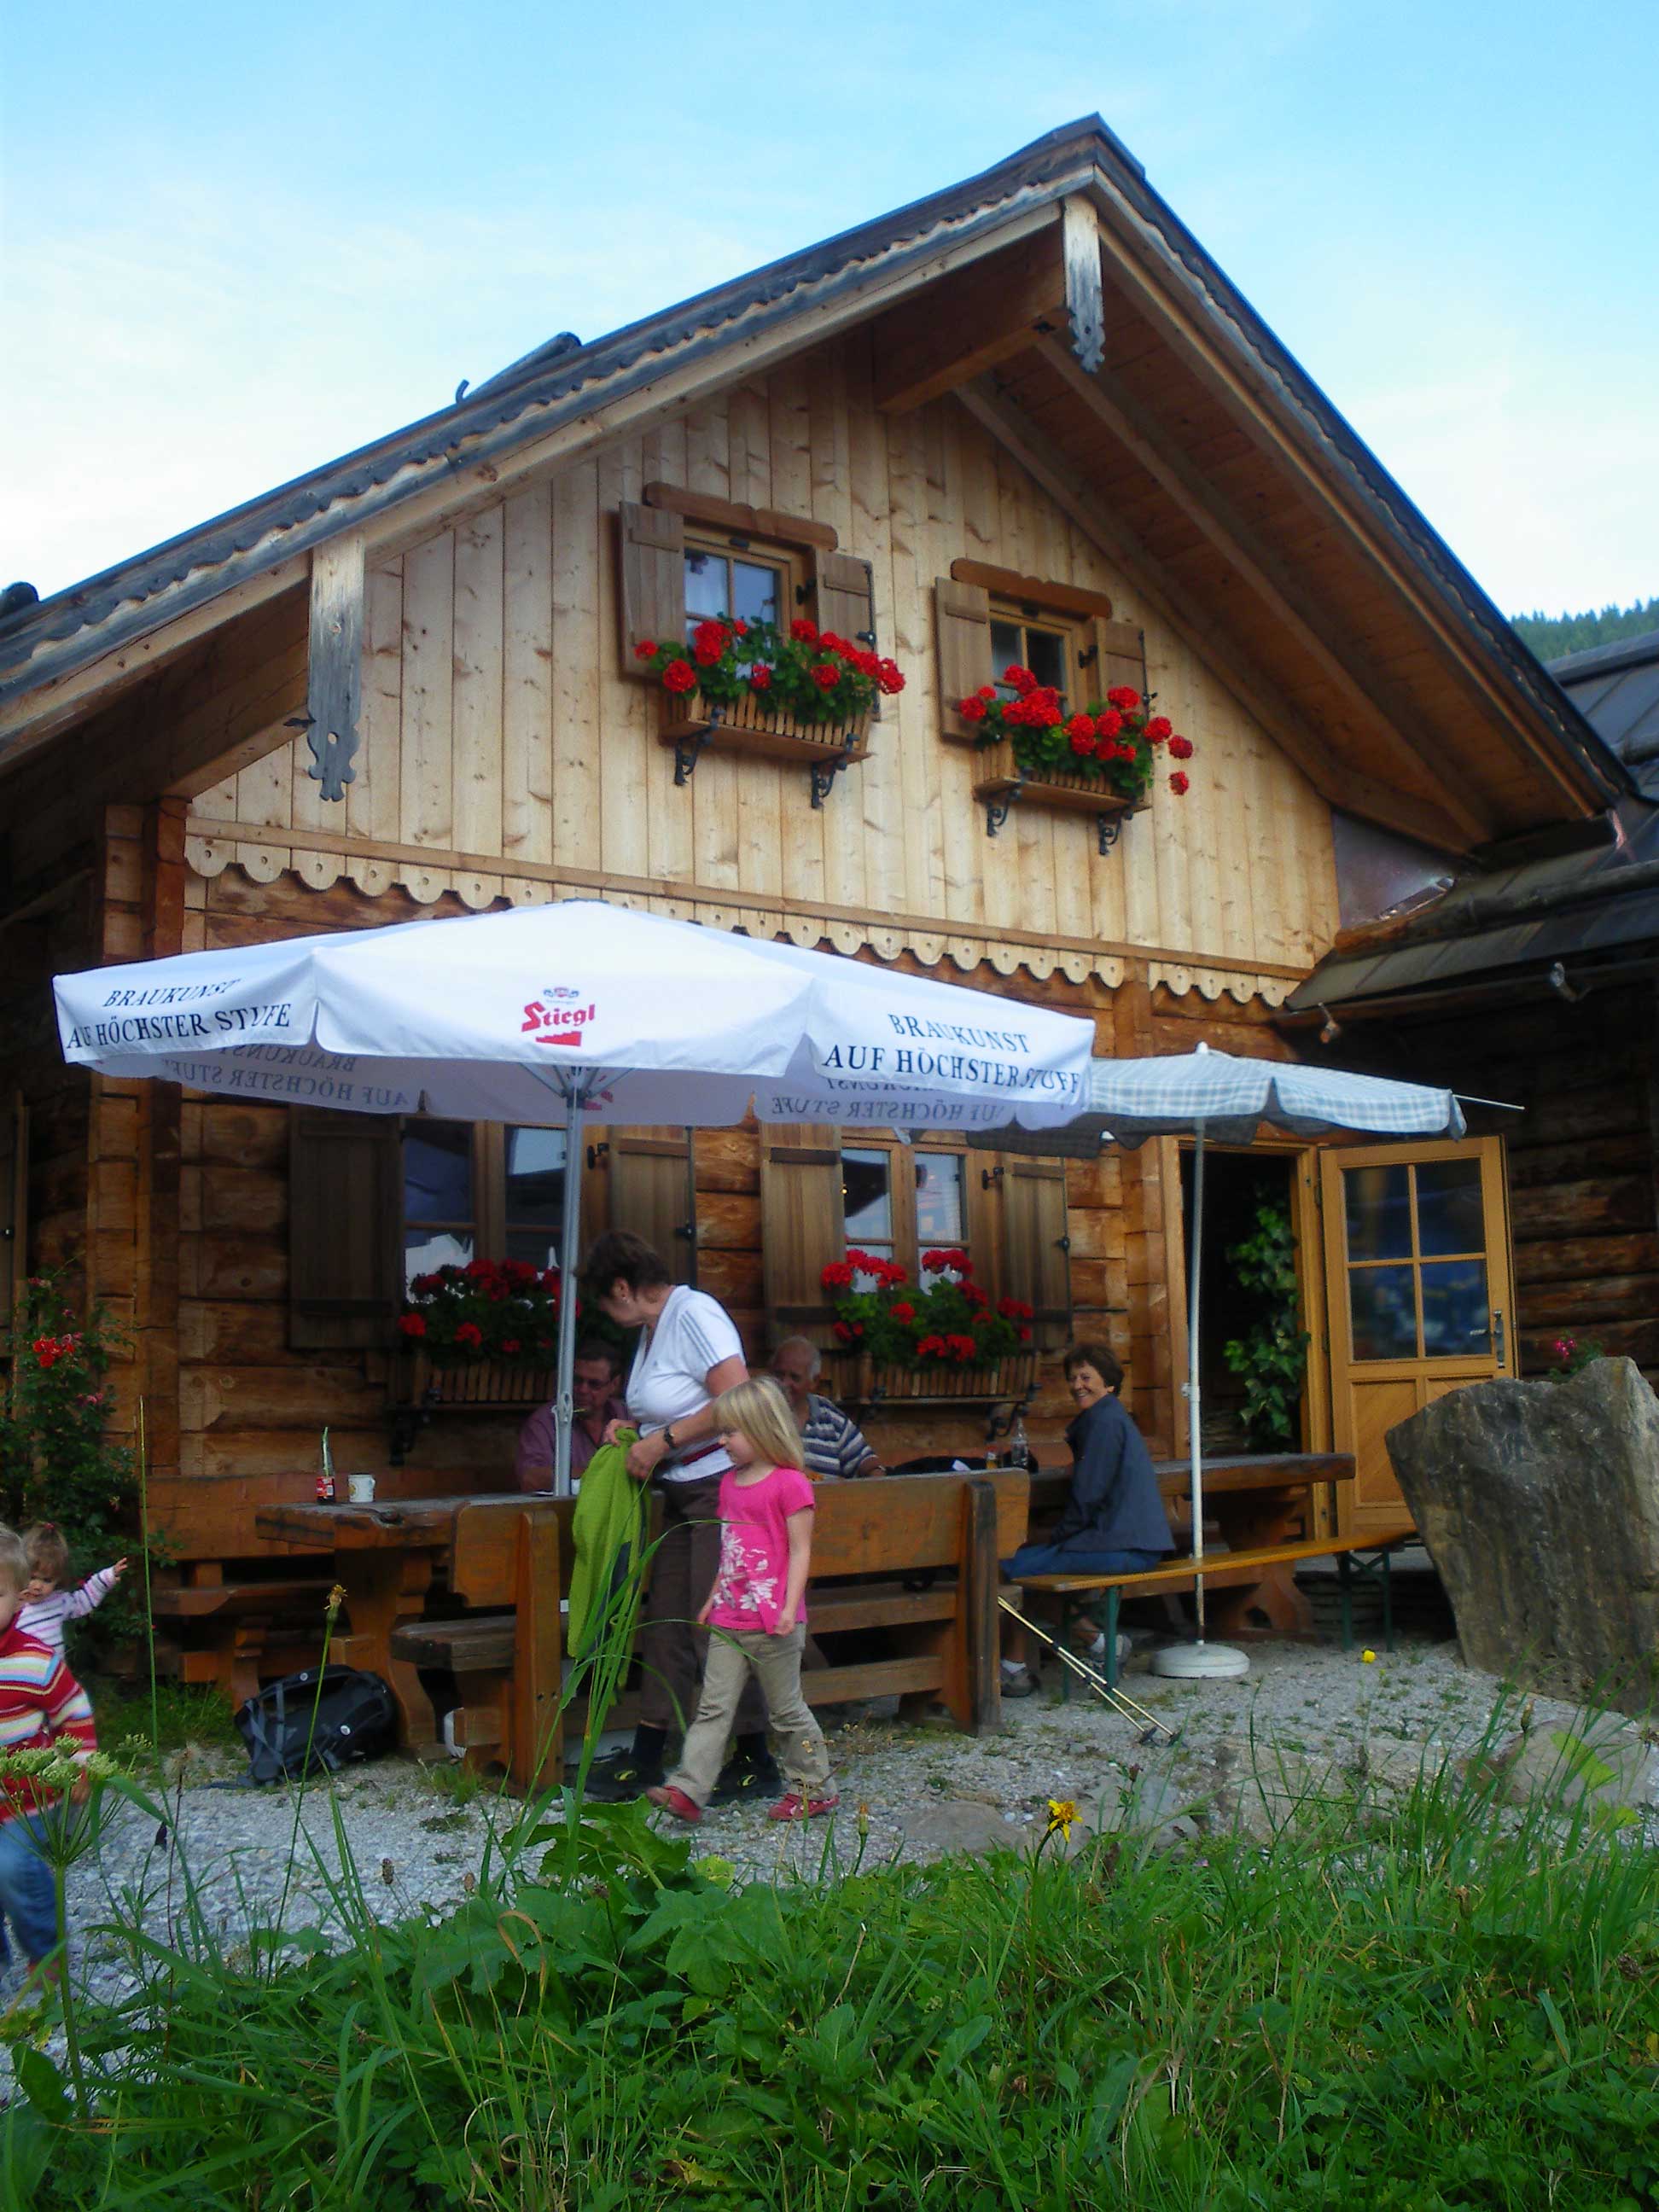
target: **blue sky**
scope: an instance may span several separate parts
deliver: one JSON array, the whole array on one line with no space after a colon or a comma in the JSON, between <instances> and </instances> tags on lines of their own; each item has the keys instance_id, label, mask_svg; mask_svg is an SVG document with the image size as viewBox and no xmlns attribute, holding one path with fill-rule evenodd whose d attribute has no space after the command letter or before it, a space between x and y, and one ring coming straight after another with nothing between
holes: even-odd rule
<instances>
[{"instance_id":1,"label":"blue sky","mask_svg":"<svg viewBox=\"0 0 1659 2212\"><path fill-rule=\"evenodd\" d=\"M294 0L275 12L175 0L146 11L93 0L70 11L13 9L5 37L4 418L9 428L0 569L51 592L434 408L562 327L586 337L976 171L1055 125L1098 110L1172 204L1506 611L1574 608L1659 592L1659 11L1653 0L1112 0L1020 12L982 0L792 12L741 0L718 11L645 6Z\"/></svg>"}]
</instances>

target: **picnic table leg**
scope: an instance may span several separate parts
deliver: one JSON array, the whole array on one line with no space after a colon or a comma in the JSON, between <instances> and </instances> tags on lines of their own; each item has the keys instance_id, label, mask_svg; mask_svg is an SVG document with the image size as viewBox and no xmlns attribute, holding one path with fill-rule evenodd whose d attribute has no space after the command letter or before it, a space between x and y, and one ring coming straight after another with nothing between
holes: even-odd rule
<instances>
[{"instance_id":1,"label":"picnic table leg","mask_svg":"<svg viewBox=\"0 0 1659 2212\"><path fill-rule=\"evenodd\" d=\"M1395 1649L1391 1589L1391 1563L1394 1547L1385 1547L1381 1553L1382 1594L1382 1619L1384 1649L1391 1654Z\"/></svg>"},{"instance_id":2,"label":"picnic table leg","mask_svg":"<svg viewBox=\"0 0 1659 2212\"><path fill-rule=\"evenodd\" d=\"M332 1638L331 1655L340 1662L378 1674L387 1683L398 1710L400 1742L404 1747L432 1746L439 1734L435 1714L413 1666L392 1657L390 1640L398 1624L420 1616L434 1570L431 1558L423 1552L343 1547L335 1553L336 1569L345 1591L347 1632Z\"/></svg>"},{"instance_id":3,"label":"picnic table leg","mask_svg":"<svg viewBox=\"0 0 1659 2212\"><path fill-rule=\"evenodd\" d=\"M1346 1653L1352 1649L1352 1566L1349 1553L1339 1552L1337 1558L1342 1647Z\"/></svg>"},{"instance_id":4,"label":"picnic table leg","mask_svg":"<svg viewBox=\"0 0 1659 2212\"><path fill-rule=\"evenodd\" d=\"M1118 1625L1121 1591L1115 1585L1108 1588L1105 1626L1106 1656L1106 1679L1109 1688L1117 1687L1119 1674L1118 1659Z\"/></svg>"},{"instance_id":5,"label":"picnic table leg","mask_svg":"<svg viewBox=\"0 0 1659 2212\"><path fill-rule=\"evenodd\" d=\"M969 1726L971 1733L981 1735L996 1730L1001 1722L1000 1618L998 1602L1000 1573L998 1538L998 1499L995 1486L991 1481L971 1481L967 1485L964 1508L966 1548L960 1601L966 1650Z\"/></svg>"}]
</instances>

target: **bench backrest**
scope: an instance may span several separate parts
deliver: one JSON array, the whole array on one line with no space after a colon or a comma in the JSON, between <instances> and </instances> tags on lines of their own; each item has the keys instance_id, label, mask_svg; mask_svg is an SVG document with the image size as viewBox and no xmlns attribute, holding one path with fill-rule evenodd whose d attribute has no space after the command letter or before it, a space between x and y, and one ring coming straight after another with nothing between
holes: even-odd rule
<instances>
[{"instance_id":1,"label":"bench backrest","mask_svg":"<svg viewBox=\"0 0 1659 2212\"><path fill-rule=\"evenodd\" d=\"M961 1561L964 1541L964 1501L969 1477L952 1475L883 1478L817 1484L812 1563L812 1577L886 1573L952 1565ZM999 1542L1010 1553L1024 1540L1029 1481L1022 1474L977 1477L995 1482L998 1501Z\"/></svg>"},{"instance_id":2,"label":"bench backrest","mask_svg":"<svg viewBox=\"0 0 1659 2212\"><path fill-rule=\"evenodd\" d=\"M574 1500L526 1496L522 1498L464 1503L455 1511L450 1583L454 1594L472 1607L484 1608L511 1607L516 1602L516 1559L520 1522L525 1513L551 1517L559 1528L560 1595L567 1594L574 1550L569 1534Z\"/></svg>"}]
</instances>

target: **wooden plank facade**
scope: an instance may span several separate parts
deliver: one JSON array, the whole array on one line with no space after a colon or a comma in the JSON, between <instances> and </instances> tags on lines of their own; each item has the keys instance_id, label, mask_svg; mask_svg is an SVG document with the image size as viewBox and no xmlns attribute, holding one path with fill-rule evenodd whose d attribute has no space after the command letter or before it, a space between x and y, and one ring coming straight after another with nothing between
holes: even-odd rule
<instances>
[{"instance_id":1,"label":"wooden plank facade","mask_svg":"<svg viewBox=\"0 0 1659 2212\"><path fill-rule=\"evenodd\" d=\"M1046 141L891 229L814 248L794 281L728 288L641 337L530 359L453 411L177 548L45 606L0 686L0 785L11 803L0 983L0 1067L28 1265L76 1264L133 1332L117 1419L146 1424L151 1504L189 1561L252 1555L258 1505L306 1489L325 1422L338 1462L405 1495L501 1478L513 1425L438 1416L395 1468L390 1427L399 1129L357 1129L348 1226L306 1183L295 1109L75 1075L58 1057L46 986L58 969L582 896L826 948L1089 1015L1105 1054L1218 1048L1290 1056L1274 1014L1336 937L1338 813L1400 842L1417 866L1607 803L1575 725L1504 659L1470 586L1265 332L1097 124ZM1184 1279L1179 1146L1079 1160L945 1146L982 1276L1039 1308L1038 1437L1054 1438L1066 1411L1055 1354L1069 1330L1104 1336L1130 1368L1133 1407L1157 1451L1182 1444ZM714 741L683 781L630 642L684 617L688 559L769 562L787 605L872 633L907 679L820 805L804 768ZM728 1304L757 1359L792 1315L823 1334L816 1267L840 1249L843 1147L873 1133L613 1132L591 1215L676 1238L677 1265ZM1184 800L1164 779L1104 853L1092 817L1021 799L994 836L953 708L966 672L990 678L995 622L1051 629L1084 701L1133 666L1196 751ZM890 1457L979 1443L983 1413L883 1407L868 1426ZM1655 1272L1651 1210L1624 1226L1632 1278ZM1561 1202L1543 1180L1516 1188L1516 1225ZM1329 1442L1316 1386L1307 1442Z\"/></svg>"}]
</instances>

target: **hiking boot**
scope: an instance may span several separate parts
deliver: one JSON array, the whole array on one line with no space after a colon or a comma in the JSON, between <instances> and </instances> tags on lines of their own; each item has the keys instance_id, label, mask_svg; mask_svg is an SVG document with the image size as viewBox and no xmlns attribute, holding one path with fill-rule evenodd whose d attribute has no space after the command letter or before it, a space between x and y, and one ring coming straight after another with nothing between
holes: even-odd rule
<instances>
[{"instance_id":1,"label":"hiking boot","mask_svg":"<svg viewBox=\"0 0 1659 2212\"><path fill-rule=\"evenodd\" d=\"M629 1747L595 1760L588 1773L583 1793L586 1798L603 1802L623 1802L634 1801L665 1782L665 1771L660 1764L643 1765Z\"/></svg>"},{"instance_id":2,"label":"hiking boot","mask_svg":"<svg viewBox=\"0 0 1659 2212\"><path fill-rule=\"evenodd\" d=\"M711 1807L763 1802L782 1786L783 1776L775 1759L769 1757L763 1762L734 1756L721 1771L708 1802Z\"/></svg>"},{"instance_id":3,"label":"hiking boot","mask_svg":"<svg viewBox=\"0 0 1659 2212\"><path fill-rule=\"evenodd\" d=\"M665 1809L678 1820L690 1826L699 1823L702 1817L702 1808L682 1790L672 1785L649 1787L643 1793L648 1801Z\"/></svg>"},{"instance_id":4,"label":"hiking boot","mask_svg":"<svg viewBox=\"0 0 1659 2212\"><path fill-rule=\"evenodd\" d=\"M1012 1669L1005 1666L1000 1673L1000 1693L1003 1698L1022 1698L1036 1693L1041 1686L1030 1669L1023 1666Z\"/></svg>"},{"instance_id":5,"label":"hiking boot","mask_svg":"<svg viewBox=\"0 0 1659 2212\"><path fill-rule=\"evenodd\" d=\"M839 1805L839 1795L805 1799L798 1793L792 1791L769 1809L768 1819L778 1822L794 1822L827 1814Z\"/></svg>"}]
</instances>

